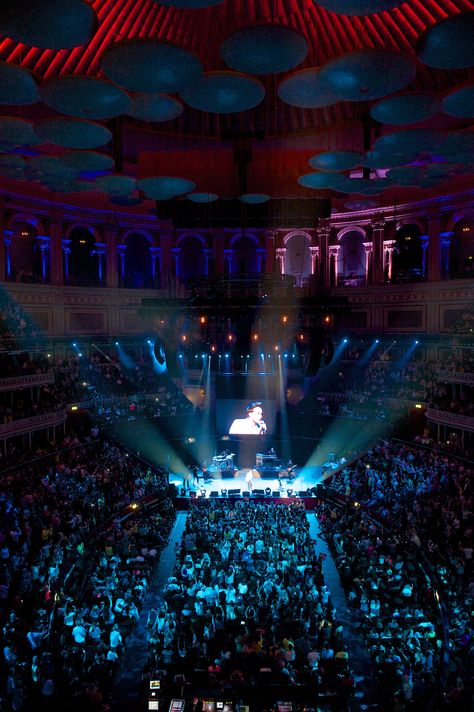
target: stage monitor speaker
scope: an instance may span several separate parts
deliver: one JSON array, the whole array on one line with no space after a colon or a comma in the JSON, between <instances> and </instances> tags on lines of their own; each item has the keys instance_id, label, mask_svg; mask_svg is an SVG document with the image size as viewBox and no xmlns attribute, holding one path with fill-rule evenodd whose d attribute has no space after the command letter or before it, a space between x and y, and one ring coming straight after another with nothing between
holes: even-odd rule
<instances>
[{"instance_id":1,"label":"stage monitor speaker","mask_svg":"<svg viewBox=\"0 0 474 712\"><path fill-rule=\"evenodd\" d=\"M242 497L247 498L251 497L250 496L250 492L249 491L245 491L242 493Z\"/></svg>"},{"instance_id":2,"label":"stage monitor speaker","mask_svg":"<svg viewBox=\"0 0 474 712\"><path fill-rule=\"evenodd\" d=\"M211 491L210 493L210 497L214 497L214 498L219 496L219 492L217 491Z\"/></svg>"},{"instance_id":3,"label":"stage monitor speaker","mask_svg":"<svg viewBox=\"0 0 474 712\"><path fill-rule=\"evenodd\" d=\"M241 492L241 490L239 489L229 489L228 492L228 496L240 496Z\"/></svg>"},{"instance_id":4,"label":"stage monitor speaker","mask_svg":"<svg viewBox=\"0 0 474 712\"><path fill-rule=\"evenodd\" d=\"M272 497L277 497L277 498L281 496L279 490L277 490L272 492Z\"/></svg>"},{"instance_id":5,"label":"stage monitor speaker","mask_svg":"<svg viewBox=\"0 0 474 712\"><path fill-rule=\"evenodd\" d=\"M264 489L253 489L253 494L257 496L264 496Z\"/></svg>"},{"instance_id":6,"label":"stage monitor speaker","mask_svg":"<svg viewBox=\"0 0 474 712\"><path fill-rule=\"evenodd\" d=\"M308 496L308 494L306 490L301 490L297 493L299 497L303 497Z\"/></svg>"}]
</instances>

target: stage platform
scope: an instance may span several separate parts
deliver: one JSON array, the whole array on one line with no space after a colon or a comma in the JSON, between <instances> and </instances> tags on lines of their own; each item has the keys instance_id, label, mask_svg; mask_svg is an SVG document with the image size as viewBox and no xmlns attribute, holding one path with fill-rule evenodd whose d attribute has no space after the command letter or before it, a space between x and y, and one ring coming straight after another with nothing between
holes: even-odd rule
<instances>
[{"instance_id":1,"label":"stage platform","mask_svg":"<svg viewBox=\"0 0 474 712\"><path fill-rule=\"evenodd\" d=\"M227 496L247 496L251 493L246 479L250 470L252 474L252 497L261 496L268 496L268 491L275 497L306 496L309 489L315 487L323 481L323 467L313 467L311 468L296 468L293 472L293 477L289 479L286 471L281 471L279 480L276 472L271 473L271 477L262 477L258 470L243 469L232 471L233 476L222 478L222 471L212 473L212 479L204 482L201 478L198 486L191 482L186 489L183 477L180 473L171 473L169 481L176 486L179 496L204 496L208 497ZM265 475L269 474L265 470Z\"/></svg>"}]
</instances>

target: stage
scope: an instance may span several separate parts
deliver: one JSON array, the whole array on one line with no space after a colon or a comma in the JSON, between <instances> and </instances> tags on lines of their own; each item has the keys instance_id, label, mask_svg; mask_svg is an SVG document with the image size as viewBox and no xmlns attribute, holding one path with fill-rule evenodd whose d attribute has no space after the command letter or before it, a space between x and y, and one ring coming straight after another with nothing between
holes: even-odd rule
<instances>
[{"instance_id":1,"label":"stage","mask_svg":"<svg viewBox=\"0 0 474 712\"><path fill-rule=\"evenodd\" d=\"M257 469L244 468L233 471L233 476L222 478L222 472L209 472L206 481L201 476L198 483L185 474L177 473L170 473L169 482L176 486L179 497L189 497L200 496L212 497L223 496L248 496L250 492L248 480L251 474L252 497L270 496L277 497L308 496L308 490L315 487L323 481L323 467L301 468L296 467L292 473L292 477L288 477L287 471L273 472L270 477L268 471L261 472Z\"/></svg>"}]
</instances>

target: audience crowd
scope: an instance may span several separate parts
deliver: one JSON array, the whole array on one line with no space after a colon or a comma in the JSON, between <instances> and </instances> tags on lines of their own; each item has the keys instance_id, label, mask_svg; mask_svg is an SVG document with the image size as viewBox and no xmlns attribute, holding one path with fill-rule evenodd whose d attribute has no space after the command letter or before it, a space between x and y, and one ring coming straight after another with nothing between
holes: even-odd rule
<instances>
[{"instance_id":1,"label":"audience crowd","mask_svg":"<svg viewBox=\"0 0 474 712\"><path fill-rule=\"evenodd\" d=\"M35 463L6 472L0 478L0 626L6 675L2 680L0 709L79 709L86 703L100 711L125 642L148 587L153 564L165 542L174 520L174 509L168 498L167 471L144 468L111 443L78 444L47 462ZM159 507L150 511L134 504L148 496L161 503Z\"/></svg>"},{"instance_id":2,"label":"audience crowd","mask_svg":"<svg viewBox=\"0 0 474 712\"><path fill-rule=\"evenodd\" d=\"M353 466L332 479L331 485L349 502L356 502L357 506L339 509L323 506L320 512L321 524L331 542L339 570L352 606L359 610L366 642L371 652L375 672L395 703L420 706L424 709L437 709L429 705L443 653L444 643L440 615L444 614L448 632L447 645L450 661L446 674L447 682L446 704L458 709L469 709L470 660L473 626L474 577L472 564L473 546L472 512L474 505L471 468L445 454L409 446L400 442L382 441Z\"/></svg>"},{"instance_id":3,"label":"audience crowd","mask_svg":"<svg viewBox=\"0 0 474 712\"><path fill-rule=\"evenodd\" d=\"M175 570L164 590L164 603L149 618L149 650L147 676L177 679L207 688L231 688L237 692L249 686L272 683L285 685L310 684L313 690L336 690L343 694L351 694L353 685L342 625L338 622L329 590L322 575L322 558L309 534L309 524L303 504L298 499L290 504L226 499L218 500L197 498L194 502L187 519L185 531L177 554Z\"/></svg>"}]
</instances>

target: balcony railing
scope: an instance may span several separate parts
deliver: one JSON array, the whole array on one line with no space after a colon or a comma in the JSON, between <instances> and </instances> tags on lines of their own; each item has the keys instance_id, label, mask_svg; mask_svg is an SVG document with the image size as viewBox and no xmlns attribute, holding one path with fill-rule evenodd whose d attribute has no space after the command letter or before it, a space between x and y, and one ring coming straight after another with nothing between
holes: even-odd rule
<instances>
[{"instance_id":1,"label":"balcony railing","mask_svg":"<svg viewBox=\"0 0 474 712\"><path fill-rule=\"evenodd\" d=\"M459 414L440 410L433 408L427 408L426 414L427 419L438 424L456 428L467 431L474 432L474 417Z\"/></svg>"},{"instance_id":2,"label":"balcony railing","mask_svg":"<svg viewBox=\"0 0 474 712\"><path fill-rule=\"evenodd\" d=\"M466 372L461 372L446 370L439 370L437 373L437 377L440 381L453 383L474 385L474 373Z\"/></svg>"},{"instance_id":3,"label":"balcony railing","mask_svg":"<svg viewBox=\"0 0 474 712\"><path fill-rule=\"evenodd\" d=\"M0 440L25 434L31 432L61 425L66 421L66 413L63 409L53 412L16 420L6 423L0 424Z\"/></svg>"},{"instance_id":4,"label":"balcony railing","mask_svg":"<svg viewBox=\"0 0 474 712\"><path fill-rule=\"evenodd\" d=\"M46 385L53 384L55 380L55 376L53 372L45 372L47 373L31 374L21 376L2 378L0 380L0 392L2 392Z\"/></svg>"}]
</instances>

